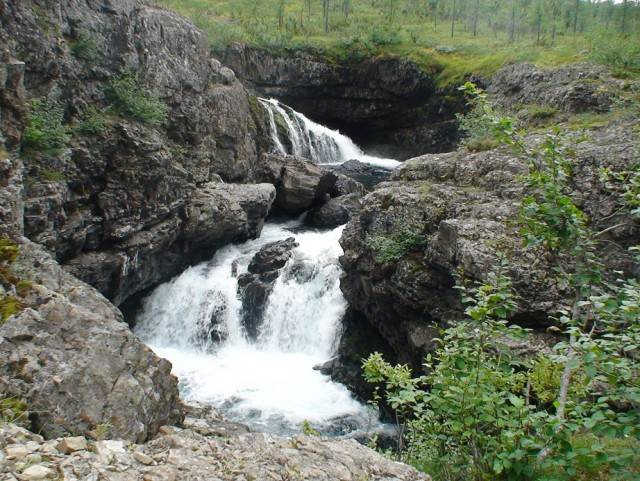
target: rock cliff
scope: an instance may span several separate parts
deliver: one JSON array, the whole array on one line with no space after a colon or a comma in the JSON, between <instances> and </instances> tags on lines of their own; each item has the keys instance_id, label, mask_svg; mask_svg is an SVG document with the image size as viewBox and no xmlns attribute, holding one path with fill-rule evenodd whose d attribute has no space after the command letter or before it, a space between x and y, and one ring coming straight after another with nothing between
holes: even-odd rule
<instances>
[{"instance_id":1,"label":"rock cliff","mask_svg":"<svg viewBox=\"0 0 640 481\"><path fill-rule=\"evenodd\" d=\"M60 129L63 136L58 145L38 145L22 152L24 167L24 234L47 248L76 275L99 288L110 299L119 305L126 297L173 276L190 263L211 255L220 244L256 236L275 196L266 186L236 189L221 182L251 182L253 173L259 163L261 112L230 70L208 56L208 39L188 21L168 10L131 1L80 2L74 0L54 2L3 2L0 10L3 56L25 62L24 79L31 122L58 122L42 128ZM131 103L145 93L166 108L166 117L152 121L144 118L145 112L123 116L111 97L118 96Z\"/></svg>"},{"instance_id":2,"label":"rock cliff","mask_svg":"<svg viewBox=\"0 0 640 481\"><path fill-rule=\"evenodd\" d=\"M263 97L274 97L319 122L338 129L369 149L394 158L404 159L429 152L441 152L451 150L458 141L455 113L464 107L464 100L458 95L447 95L436 87L434 77L423 71L410 61L396 58L369 58L361 60L331 61L304 52L296 51L280 55L256 48L237 44L229 47L223 58L224 63L233 69L239 78Z\"/></svg>"},{"instance_id":3,"label":"rock cliff","mask_svg":"<svg viewBox=\"0 0 640 481\"><path fill-rule=\"evenodd\" d=\"M0 388L2 397L24 400L30 408L30 425L48 438L67 433L84 435L100 426L109 426L112 435L139 443L153 436L162 424L179 424L183 416L175 377L168 362L157 357L131 333L116 306L129 297L167 279L191 263L210 257L222 245L258 236L275 198L295 215L331 188L336 178L298 159L285 169L286 159L261 155L270 146L263 136L264 113L228 68L209 56L207 38L187 20L166 9L131 0L2 1L0 8Z\"/></svg>"},{"instance_id":4,"label":"rock cliff","mask_svg":"<svg viewBox=\"0 0 640 481\"><path fill-rule=\"evenodd\" d=\"M464 317L459 291L454 288L458 272L471 279L483 280L497 261L496 252L505 252L510 261L510 271L518 301L518 308L510 321L541 331L550 325L550 317L566 306L567 300L563 286L553 283L549 254L538 249L523 249L515 227L518 215L518 203L524 192L519 176L526 167L509 149L501 148L473 154L464 150L443 154L431 154L408 160L396 169L389 181L381 184L365 198L359 215L345 227L341 243L345 252L341 260L346 272L341 287L350 305L365 315L371 325L391 346L399 361L420 368L424 354L435 347L433 339L441 328ZM576 146L576 167L573 174L574 195L595 230L607 230L599 255L611 273L621 271L623 276L636 277L640 274L640 266L625 249L640 242L638 221L618 223L619 200L604 188L598 177L601 167L622 172L638 160L637 119L627 118L588 130L589 141ZM400 256L384 255L384 246L404 244ZM540 134L532 134L526 141L533 143L541 142Z\"/></svg>"}]
</instances>

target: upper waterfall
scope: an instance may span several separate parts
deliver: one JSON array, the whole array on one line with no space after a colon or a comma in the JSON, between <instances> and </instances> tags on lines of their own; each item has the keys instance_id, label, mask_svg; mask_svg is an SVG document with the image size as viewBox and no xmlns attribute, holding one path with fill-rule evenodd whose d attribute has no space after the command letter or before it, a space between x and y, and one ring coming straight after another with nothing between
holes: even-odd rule
<instances>
[{"instance_id":1,"label":"upper waterfall","mask_svg":"<svg viewBox=\"0 0 640 481\"><path fill-rule=\"evenodd\" d=\"M371 156L364 153L349 137L309 119L304 115L296 111L274 99L259 99L260 103L266 108L270 121L271 138L276 152L283 155L290 154L305 157L317 164L339 164L352 159L356 159L374 166L389 169L395 168L400 162L396 160Z\"/></svg>"}]
</instances>

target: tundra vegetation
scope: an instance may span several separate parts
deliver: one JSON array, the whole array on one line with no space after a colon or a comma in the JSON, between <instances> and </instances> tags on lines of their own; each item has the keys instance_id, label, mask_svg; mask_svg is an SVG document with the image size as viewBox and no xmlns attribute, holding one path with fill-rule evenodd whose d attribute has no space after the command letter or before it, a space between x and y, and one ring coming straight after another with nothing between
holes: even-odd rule
<instances>
[{"instance_id":1,"label":"tundra vegetation","mask_svg":"<svg viewBox=\"0 0 640 481\"><path fill-rule=\"evenodd\" d=\"M618 76L629 76L640 72L640 3L633 0L618 2L610 0L515 0L508 2L492 0L186 0L160 0L166 5L192 18L198 26L208 33L213 52L222 53L229 43L238 42L282 51L305 50L319 54L333 60L355 60L369 56L398 56L416 61L423 69L435 73L441 85L457 85L470 73L490 75L506 63L528 61L544 66L558 65L580 60L592 60L612 66Z\"/></svg>"}]
</instances>

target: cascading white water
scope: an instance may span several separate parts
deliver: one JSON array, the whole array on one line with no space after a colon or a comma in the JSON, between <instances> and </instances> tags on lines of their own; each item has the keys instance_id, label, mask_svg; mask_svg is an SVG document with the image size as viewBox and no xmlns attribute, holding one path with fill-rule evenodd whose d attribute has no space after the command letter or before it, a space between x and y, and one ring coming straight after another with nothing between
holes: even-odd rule
<instances>
[{"instance_id":1,"label":"cascading white water","mask_svg":"<svg viewBox=\"0 0 640 481\"><path fill-rule=\"evenodd\" d=\"M345 387L332 381L312 367L331 358L340 334L340 320L347 306L339 288L340 267L337 259L342 252L338 242L342 228L327 232L297 232L298 224L292 224L266 225L259 239L219 250L211 261L192 267L170 282L158 287L143 303L143 309L137 320L135 332L160 355L170 360L179 379L183 398L217 405L230 417L263 430L290 433L299 432L302 421L307 420L317 429L326 433L351 431L365 427L370 417L368 410L354 399ZM268 299L263 321L256 341L249 340L242 325L242 305L237 292L237 274L245 273L252 256L265 244L294 235L299 245L282 270Z\"/></svg>"},{"instance_id":2,"label":"cascading white water","mask_svg":"<svg viewBox=\"0 0 640 481\"><path fill-rule=\"evenodd\" d=\"M278 154L291 154L303 156L318 164L339 164L352 159L356 159L374 166L392 170L400 163L396 160L366 155L351 139L337 131L316 123L300 113L274 99L259 99L261 103L268 111L270 120L271 137ZM283 120L292 147L288 152L279 135L276 120L276 115Z\"/></svg>"}]
</instances>

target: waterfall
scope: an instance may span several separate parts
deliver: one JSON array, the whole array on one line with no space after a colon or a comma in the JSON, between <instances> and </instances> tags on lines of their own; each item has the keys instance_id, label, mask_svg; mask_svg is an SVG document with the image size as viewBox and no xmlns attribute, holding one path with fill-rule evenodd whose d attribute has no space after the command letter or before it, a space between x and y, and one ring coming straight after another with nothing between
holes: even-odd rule
<instances>
[{"instance_id":1,"label":"waterfall","mask_svg":"<svg viewBox=\"0 0 640 481\"><path fill-rule=\"evenodd\" d=\"M332 381L313 368L333 356L341 331L340 320L346 308L346 302L339 288L340 266L337 258L343 253L338 243L342 227L326 232L301 231L298 221L285 224L266 224L260 239L220 249L211 261L192 267L171 281L160 286L145 299L134 330L156 353L172 361L184 399L215 404L230 418L244 422L257 429L289 434L298 433L304 420L310 421L316 430L329 434L350 432L367 425L370 415L365 407L353 399L345 387ZM265 244L292 236L298 243L273 286L256 339L250 339L242 323L243 306L238 294L238 276L246 272L253 255Z\"/></svg>"},{"instance_id":2,"label":"waterfall","mask_svg":"<svg viewBox=\"0 0 640 481\"><path fill-rule=\"evenodd\" d=\"M351 139L337 131L316 123L300 113L274 99L259 99L260 103L266 108L270 121L270 132L275 152L282 155L291 154L305 157L317 164L339 164L354 159L382 168L393 169L399 164L398 160L382 158L366 155Z\"/></svg>"}]
</instances>

